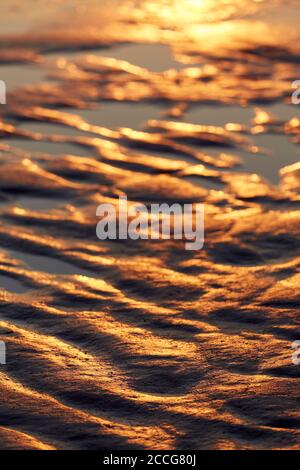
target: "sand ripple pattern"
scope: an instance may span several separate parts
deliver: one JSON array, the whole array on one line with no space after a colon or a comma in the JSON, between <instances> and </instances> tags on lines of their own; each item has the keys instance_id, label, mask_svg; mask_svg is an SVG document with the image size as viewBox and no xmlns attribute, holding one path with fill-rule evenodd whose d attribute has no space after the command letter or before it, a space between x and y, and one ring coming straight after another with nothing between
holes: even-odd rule
<instances>
[{"instance_id":1,"label":"sand ripple pattern","mask_svg":"<svg viewBox=\"0 0 300 470\"><path fill-rule=\"evenodd\" d=\"M169 21L160 16L161 6L154 2L125 5L111 16L109 25L95 29L97 7L87 10L83 21L78 11L66 27L61 16L55 29L0 36L0 63L18 65L21 72L28 63L43 68L48 77L38 84L20 86L9 93L7 106L0 111L0 337L7 343L8 361L0 370L1 414L0 447L13 449L300 449L299 366L293 365L291 343L300 338L299 320L300 250L300 163L288 160L280 170L278 186L243 168L243 154L256 160L273 158L257 141L258 136L283 136L296 146L300 143L300 119L278 119L263 108L266 103L289 103L291 81L300 77L299 52L288 31L284 36L285 46L277 47L281 27L273 28L266 22L249 19L249 14L279 2L246 2L226 1L226 7L214 17L215 1L199 12L204 28L189 27L189 13L176 22L182 1L174 11L168 1ZM126 194L131 202L205 202L206 211L206 242L204 251L187 252L182 241L98 241L95 233L97 204L116 201L120 194ZM109 103L164 105L164 115L147 121L144 128L102 126L85 114ZM170 46L181 68L157 72L114 57L114 47L125 41L133 44L158 42ZM253 118L247 123L229 122L224 125L196 124L185 119L185 113L195 104L252 106ZM240 18L236 5L244 3L245 18ZM109 57L101 54L102 47L111 48ZM211 40L202 41L203 34L210 34Z\"/></svg>"}]
</instances>

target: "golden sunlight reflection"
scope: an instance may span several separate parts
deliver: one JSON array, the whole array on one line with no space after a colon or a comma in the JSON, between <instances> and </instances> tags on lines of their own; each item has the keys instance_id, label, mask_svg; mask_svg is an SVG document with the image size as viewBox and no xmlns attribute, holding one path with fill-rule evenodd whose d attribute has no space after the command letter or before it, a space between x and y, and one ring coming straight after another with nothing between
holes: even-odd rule
<instances>
[{"instance_id":1,"label":"golden sunlight reflection","mask_svg":"<svg viewBox=\"0 0 300 470\"><path fill-rule=\"evenodd\" d=\"M143 20L147 20L156 18L162 21L166 21L166 24L170 26L171 24L175 27L181 24L201 22L213 22L228 19L237 16L245 16L256 11L258 7L260 7L266 2L263 0L158 0L146 0L142 2L130 2L128 6L128 10L134 6L136 18Z\"/></svg>"},{"instance_id":2,"label":"golden sunlight reflection","mask_svg":"<svg viewBox=\"0 0 300 470\"><path fill-rule=\"evenodd\" d=\"M300 5L296 0L51 0L4 0L10 24L0 32L0 72L19 83L10 87L6 106L0 108L0 336L8 344L9 362L0 371L1 416L0 447L27 449L241 449L300 449L298 369L292 364L291 340L299 338L300 198L300 123L298 108L291 105L291 81L300 78L299 28L291 28L293 16L286 5ZM119 239L117 233L101 240L96 237L97 209L102 204L112 208L112 224L119 225L123 213L116 210L120 196L126 196L131 223L137 208L142 207L205 204L205 242L203 250L184 250L184 240L175 236L173 217L170 232L160 237L159 229L166 217L161 215L154 230L155 240L148 238L149 225L141 225L137 238ZM144 215L143 220L155 221L155 217Z\"/></svg>"}]
</instances>

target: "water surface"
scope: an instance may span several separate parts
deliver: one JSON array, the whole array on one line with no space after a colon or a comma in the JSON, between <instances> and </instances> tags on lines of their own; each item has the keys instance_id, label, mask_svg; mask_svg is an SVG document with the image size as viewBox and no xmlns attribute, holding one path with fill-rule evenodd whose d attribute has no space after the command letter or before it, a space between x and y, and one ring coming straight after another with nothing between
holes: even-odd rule
<instances>
[{"instance_id":1,"label":"water surface","mask_svg":"<svg viewBox=\"0 0 300 470\"><path fill-rule=\"evenodd\" d=\"M0 157L0 335L7 345L7 363L0 371L1 409L0 448L14 449L299 449L299 367L292 364L292 342L299 339L299 285L300 247L299 200L300 178L299 149L300 125L298 107L291 104L291 82L300 78L299 53L298 2L237 0L55 1L41 1L1 1L0 78L6 81L9 93L6 106L1 106ZM99 242L95 235L97 204L116 201L120 194L127 194L130 202L205 202L206 236L204 251L186 252L182 241Z\"/></svg>"}]
</instances>

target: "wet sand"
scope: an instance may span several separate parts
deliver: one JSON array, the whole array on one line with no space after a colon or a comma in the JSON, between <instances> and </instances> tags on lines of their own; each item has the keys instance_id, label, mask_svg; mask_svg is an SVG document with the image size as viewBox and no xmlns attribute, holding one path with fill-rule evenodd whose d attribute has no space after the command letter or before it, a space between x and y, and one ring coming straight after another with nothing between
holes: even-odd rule
<instances>
[{"instance_id":1,"label":"wet sand","mask_svg":"<svg viewBox=\"0 0 300 470\"><path fill-rule=\"evenodd\" d=\"M125 2L50 2L46 13L40 2L2 2L5 19L0 31L0 77L8 86L7 105L0 108L0 339L7 344L7 365L0 365L0 449L300 449L299 367L292 362L292 343L300 339L299 310L300 221L299 107L291 104L291 83L300 77L300 39L296 22L297 2L239 0L227 2L185 0ZM205 203L205 245L202 251L185 251L183 241L99 241L96 236L96 207L105 201L115 204L122 193L133 203Z\"/></svg>"}]
</instances>

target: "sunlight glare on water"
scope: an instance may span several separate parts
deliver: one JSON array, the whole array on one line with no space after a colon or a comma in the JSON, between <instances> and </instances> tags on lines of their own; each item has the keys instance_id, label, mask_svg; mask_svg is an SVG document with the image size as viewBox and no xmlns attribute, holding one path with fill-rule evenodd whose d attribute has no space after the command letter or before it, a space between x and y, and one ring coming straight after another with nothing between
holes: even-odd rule
<instances>
[{"instance_id":1,"label":"sunlight glare on water","mask_svg":"<svg viewBox=\"0 0 300 470\"><path fill-rule=\"evenodd\" d=\"M7 105L0 108L0 339L6 341L10 360L0 372L1 417L0 444L3 448L40 449L262 449L300 449L298 371L291 362L291 342L299 337L300 195L300 131L299 108L291 104L291 82L300 78L299 28L295 27L300 1L274 0L88 0L2 0L0 43L0 77L8 81ZM127 195L129 205L160 203L205 203L205 249L188 253L180 240L98 240L96 236L96 208L101 203L116 205L120 195Z\"/></svg>"}]
</instances>

